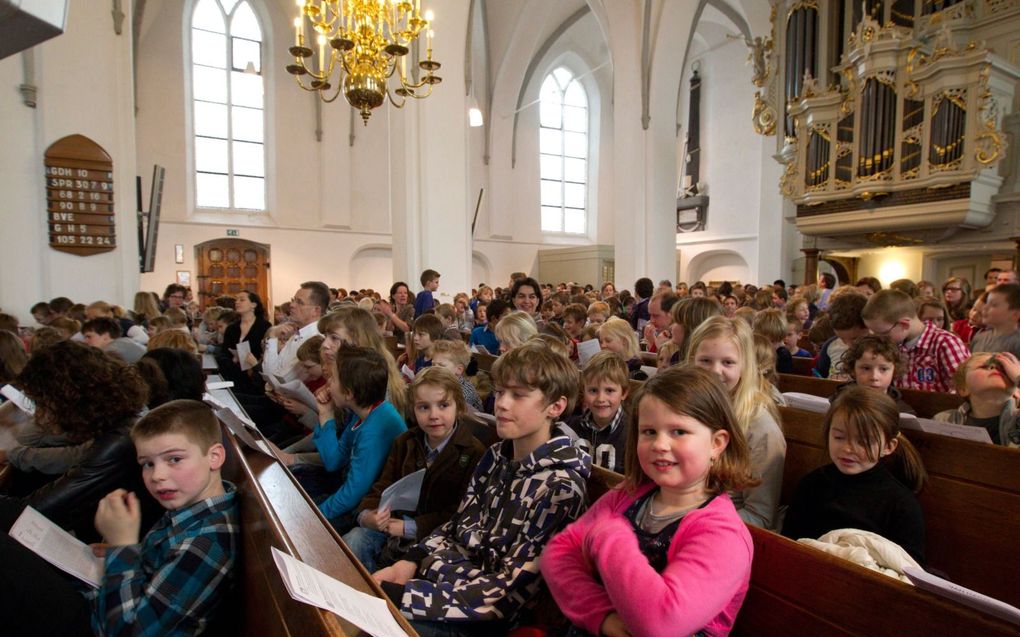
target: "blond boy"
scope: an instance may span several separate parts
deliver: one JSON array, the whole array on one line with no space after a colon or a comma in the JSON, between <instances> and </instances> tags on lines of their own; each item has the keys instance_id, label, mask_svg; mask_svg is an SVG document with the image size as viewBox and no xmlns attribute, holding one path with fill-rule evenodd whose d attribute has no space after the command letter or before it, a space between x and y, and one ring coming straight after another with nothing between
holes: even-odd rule
<instances>
[{"instance_id":1,"label":"blond boy","mask_svg":"<svg viewBox=\"0 0 1020 637\"><path fill-rule=\"evenodd\" d=\"M474 410L481 411L483 407L481 399L474 386L463 376L471 358L471 354L463 340L441 340L432 344L432 365L445 368L452 372L458 379L466 404Z\"/></svg>"},{"instance_id":2,"label":"blond boy","mask_svg":"<svg viewBox=\"0 0 1020 637\"><path fill-rule=\"evenodd\" d=\"M624 404L629 392L629 369L620 357L609 351L602 351L591 358L582 373L582 381L584 413L569 419L568 424L577 436L574 444L591 455L594 464L618 473L623 474L628 420L627 411Z\"/></svg>"},{"instance_id":3,"label":"blond boy","mask_svg":"<svg viewBox=\"0 0 1020 637\"><path fill-rule=\"evenodd\" d=\"M955 381L957 392L967 400L957 409L944 411L935 415L935 420L985 428L994 444L1020 448L1020 411L1014 397L1020 377L1020 362L1013 353L1005 352L996 354L983 352L974 354L956 370Z\"/></svg>"}]
</instances>

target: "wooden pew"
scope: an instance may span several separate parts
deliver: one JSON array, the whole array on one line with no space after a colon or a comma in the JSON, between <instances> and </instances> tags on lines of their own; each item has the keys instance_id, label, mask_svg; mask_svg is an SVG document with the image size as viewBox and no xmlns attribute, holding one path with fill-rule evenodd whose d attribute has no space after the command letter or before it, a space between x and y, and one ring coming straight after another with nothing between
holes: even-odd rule
<instances>
[{"instance_id":1,"label":"wooden pew","mask_svg":"<svg viewBox=\"0 0 1020 637\"><path fill-rule=\"evenodd\" d=\"M243 614L242 626L230 632L252 637L327 636L343 637L368 634L336 615L294 600L289 595L273 560L270 546L276 548L361 591L386 599L384 594L353 556L284 466L272 458L243 446L226 430L223 435L229 453L222 475L238 487L242 519L241 546L242 553L239 596ZM390 603L390 611L410 636L417 634Z\"/></svg>"},{"instance_id":2,"label":"wooden pew","mask_svg":"<svg viewBox=\"0 0 1020 637\"><path fill-rule=\"evenodd\" d=\"M792 357L793 363L793 374L806 377L812 377L812 371L814 367L814 360L813 358L797 356Z\"/></svg>"},{"instance_id":3,"label":"wooden pew","mask_svg":"<svg viewBox=\"0 0 1020 637\"><path fill-rule=\"evenodd\" d=\"M758 637L766 635L782 635L786 637L845 637L865 635L895 635L899 637L927 637L933 635L1017 635L1017 626L775 534L755 527L749 527L755 545L750 588L731 635L738 637Z\"/></svg>"},{"instance_id":4,"label":"wooden pew","mask_svg":"<svg viewBox=\"0 0 1020 637\"><path fill-rule=\"evenodd\" d=\"M749 525L754 545L754 557L749 591L731 634L742 637L758 637L768 635L795 637L870 635L897 635L901 637L926 637L933 634L1017 635L1017 627L990 616L767 531ZM622 481L622 476L595 466L588 481L588 495L592 502Z\"/></svg>"},{"instance_id":5,"label":"wooden pew","mask_svg":"<svg viewBox=\"0 0 1020 637\"><path fill-rule=\"evenodd\" d=\"M964 401L959 395L906 389L901 391L904 402L914 409L919 417L930 418L942 411L957 409ZM802 376L794 374L779 374L779 388L781 392L796 392L825 397L831 396L841 382L827 379Z\"/></svg>"},{"instance_id":6,"label":"wooden pew","mask_svg":"<svg viewBox=\"0 0 1020 637\"><path fill-rule=\"evenodd\" d=\"M475 360L480 371L490 372L492 365L498 356L480 352L472 353L472 358Z\"/></svg>"},{"instance_id":7,"label":"wooden pew","mask_svg":"<svg viewBox=\"0 0 1020 637\"><path fill-rule=\"evenodd\" d=\"M978 443L916 431L902 431L922 456L930 481L918 496L925 515L926 535L925 555L928 567L944 572L952 581L1015 606L1020 605L1020 587L1016 586L1016 575L1020 570L1020 556L1012 546L1020 532L1020 450ZM824 415L788 408L780 408L787 449L781 502L788 503L800 478L829 461L822 436Z\"/></svg>"}]
</instances>

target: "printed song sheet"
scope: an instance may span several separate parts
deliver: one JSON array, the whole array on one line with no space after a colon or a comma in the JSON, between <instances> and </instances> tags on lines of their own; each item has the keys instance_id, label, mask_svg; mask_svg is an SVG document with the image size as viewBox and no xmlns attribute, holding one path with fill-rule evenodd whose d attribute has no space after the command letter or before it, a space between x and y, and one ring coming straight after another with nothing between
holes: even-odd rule
<instances>
[{"instance_id":1,"label":"printed song sheet","mask_svg":"<svg viewBox=\"0 0 1020 637\"><path fill-rule=\"evenodd\" d=\"M906 566L903 573L918 587L954 600L960 603L987 613L1009 622L1020 625L1020 609L967 588L958 585L918 568Z\"/></svg>"},{"instance_id":2,"label":"printed song sheet","mask_svg":"<svg viewBox=\"0 0 1020 637\"><path fill-rule=\"evenodd\" d=\"M928 433L974 441L979 443L992 444L988 431L982 427L936 421L931 419L919 418L913 415L900 413L900 426L905 429L921 430Z\"/></svg>"},{"instance_id":3,"label":"printed song sheet","mask_svg":"<svg viewBox=\"0 0 1020 637\"><path fill-rule=\"evenodd\" d=\"M601 351L600 345L598 339L590 339L590 340L579 342L577 348L580 365L583 368L594 355Z\"/></svg>"},{"instance_id":4,"label":"printed song sheet","mask_svg":"<svg viewBox=\"0 0 1020 637\"><path fill-rule=\"evenodd\" d=\"M393 618L385 601L379 598L359 591L278 550L273 546L272 551L274 559L288 591L294 599L334 613L354 624L375 637L406 637L406 633Z\"/></svg>"},{"instance_id":5,"label":"printed song sheet","mask_svg":"<svg viewBox=\"0 0 1020 637\"><path fill-rule=\"evenodd\" d=\"M237 350L238 362L241 370L244 371L251 369L254 365L247 359L251 353L251 344L247 341L242 341L237 344Z\"/></svg>"},{"instance_id":6,"label":"printed song sheet","mask_svg":"<svg viewBox=\"0 0 1020 637\"><path fill-rule=\"evenodd\" d=\"M8 384L0 388L0 394L6 397L20 409L28 415L34 415L35 411L35 407L34 402L23 393L12 385Z\"/></svg>"},{"instance_id":7,"label":"printed song sheet","mask_svg":"<svg viewBox=\"0 0 1020 637\"><path fill-rule=\"evenodd\" d=\"M10 529L10 536L58 568L80 579L95 588L100 587L104 570L104 560L94 555L91 548L73 536L31 507L26 507Z\"/></svg>"},{"instance_id":8,"label":"printed song sheet","mask_svg":"<svg viewBox=\"0 0 1020 637\"><path fill-rule=\"evenodd\" d=\"M381 493L379 508L394 511L416 511L426 469L420 469L394 482Z\"/></svg>"}]
</instances>

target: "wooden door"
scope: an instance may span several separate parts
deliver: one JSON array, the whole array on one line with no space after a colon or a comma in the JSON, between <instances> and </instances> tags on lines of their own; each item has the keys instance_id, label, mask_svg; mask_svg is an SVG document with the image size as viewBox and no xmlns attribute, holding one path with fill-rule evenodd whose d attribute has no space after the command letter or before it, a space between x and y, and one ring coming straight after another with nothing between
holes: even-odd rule
<instances>
[{"instance_id":1,"label":"wooden door","mask_svg":"<svg viewBox=\"0 0 1020 637\"><path fill-rule=\"evenodd\" d=\"M263 301L268 317L272 315L272 306L269 296L268 274L270 249L268 245L240 239L224 239L208 241L195 246L197 267L198 297L202 309L212 305L217 297L225 295L233 295L245 290L257 293Z\"/></svg>"}]
</instances>

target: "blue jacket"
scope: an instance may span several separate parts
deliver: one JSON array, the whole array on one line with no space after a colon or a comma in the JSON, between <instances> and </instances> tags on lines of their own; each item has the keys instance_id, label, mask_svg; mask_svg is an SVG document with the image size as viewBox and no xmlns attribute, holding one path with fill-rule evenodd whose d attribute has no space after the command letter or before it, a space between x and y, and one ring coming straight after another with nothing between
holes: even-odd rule
<instances>
[{"instance_id":1,"label":"blue jacket","mask_svg":"<svg viewBox=\"0 0 1020 637\"><path fill-rule=\"evenodd\" d=\"M471 335L469 344L484 347L490 354L499 356L500 351L499 342L493 331L489 330L487 325L474 328Z\"/></svg>"},{"instance_id":2,"label":"blue jacket","mask_svg":"<svg viewBox=\"0 0 1020 637\"><path fill-rule=\"evenodd\" d=\"M414 305L414 317L417 318L423 314L427 310L434 309L434 300L431 291L427 290L423 290L417 294Z\"/></svg>"}]
</instances>

